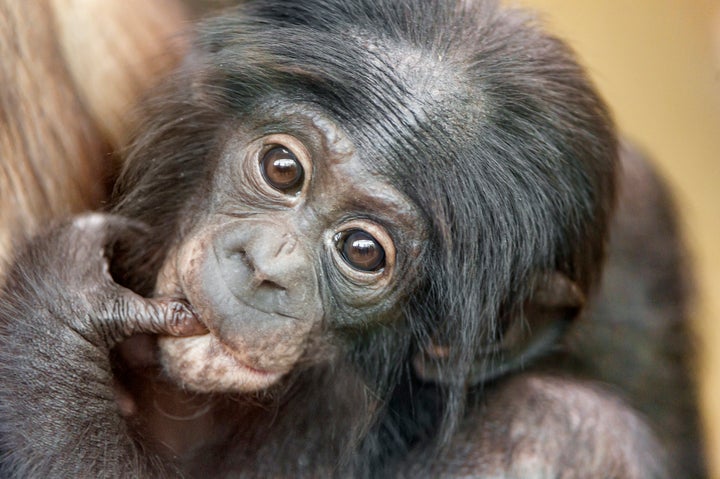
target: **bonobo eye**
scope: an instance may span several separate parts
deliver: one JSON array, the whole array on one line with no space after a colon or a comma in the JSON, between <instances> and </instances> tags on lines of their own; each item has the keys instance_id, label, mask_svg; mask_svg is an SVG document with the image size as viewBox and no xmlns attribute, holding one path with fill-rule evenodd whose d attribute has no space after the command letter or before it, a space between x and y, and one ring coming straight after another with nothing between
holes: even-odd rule
<instances>
[{"instance_id":1,"label":"bonobo eye","mask_svg":"<svg viewBox=\"0 0 720 479\"><path fill-rule=\"evenodd\" d=\"M272 147L263 154L260 160L262 174L266 182L274 188L285 193L294 193L300 190L304 177L304 171L302 165L294 153L282 146L277 145Z\"/></svg>"},{"instance_id":2,"label":"bonobo eye","mask_svg":"<svg viewBox=\"0 0 720 479\"><path fill-rule=\"evenodd\" d=\"M344 261L353 268L360 271L369 272L373 272L381 270L385 265L385 251L378 241L368 232L358 229L353 229L344 232L337 235L336 240L338 249Z\"/></svg>"},{"instance_id":3,"label":"bonobo eye","mask_svg":"<svg viewBox=\"0 0 720 479\"><path fill-rule=\"evenodd\" d=\"M329 229L326 237L327 245L332 249L335 263L347 279L358 286L370 286L378 288L389 283L393 277L394 270L396 265L396 249L393 239L381 225L374 221L358 218L345 223L333 233Z\"/></svg>"}]
</instances>

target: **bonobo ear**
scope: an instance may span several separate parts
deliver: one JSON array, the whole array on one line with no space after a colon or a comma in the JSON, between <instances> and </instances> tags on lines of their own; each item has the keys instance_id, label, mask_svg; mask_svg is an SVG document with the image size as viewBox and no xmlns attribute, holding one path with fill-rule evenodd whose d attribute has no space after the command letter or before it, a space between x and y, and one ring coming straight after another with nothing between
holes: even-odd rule
<instances>
[{"instance_id":1,"label":"bonobo ear","mask_svg":"<svg viewBox=\"0 0 720 479\"><path fill-rule=\"evenodd\" d=\"M465 378L465 385L473 386L488 382L512 371L519 370L553 348L572 322L578 317L585 304L585 296L579 286L562 273L552 272L543 275L537 282L532 295L519 312L505 320L501 338L492 345L477 352L469 377ZM441 345L431 342L429 346L417 354L413 362L414 368L418 376L425 380L438 383L458 380L443 369L448 366L444 360L450 356L452 346Z\"/></svg>"}]
</instances>

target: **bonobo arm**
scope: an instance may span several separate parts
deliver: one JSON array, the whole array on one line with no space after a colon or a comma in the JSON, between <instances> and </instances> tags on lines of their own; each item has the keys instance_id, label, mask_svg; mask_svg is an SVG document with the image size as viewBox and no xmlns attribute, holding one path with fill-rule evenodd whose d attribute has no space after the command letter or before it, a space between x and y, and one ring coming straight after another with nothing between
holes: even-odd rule
<instances>
[{"instance_id":1,"label":"bonobo arm","mask_svg":"<svg viewBox=\"0 0 720 479\"><path fill-rule=\"evenodd\" d=\"M163 474L159 461L136 443L130 428L121 415L115 398L109 352L116 343L132 334L145 332L176 335L195 334L200 327L191 311L180 302L168 300L152 301L141 297L115 283L109 274L105 248L118 237L131 234L137 227L120 218L107 215L92 214L78 217L31 240L20 252L6 279L0 298L0 477L153 477Z\"/></svg>"},{"instance_id":2,"label":"bonobo arm","mask_svg":"<svg viewBox=\"0 0 720 479\"><path fill-rule=\"evenodd\" d=\"M668 479L663 451L642 418L615 395L590 382L535 373L526 373L510 378L490 387L478 405L474 407L440 460L432 465L429 477L464 478L486 477L496 479Z\"/></svg>"}]
</instances>

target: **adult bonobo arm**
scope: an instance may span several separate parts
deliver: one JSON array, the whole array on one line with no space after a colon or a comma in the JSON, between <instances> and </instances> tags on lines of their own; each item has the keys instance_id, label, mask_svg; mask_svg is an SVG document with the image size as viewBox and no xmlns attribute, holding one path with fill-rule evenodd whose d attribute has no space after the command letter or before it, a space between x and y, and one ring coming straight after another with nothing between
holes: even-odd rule
<instances>
[{"instance_id":1,"label":"adult bonobo arm","mask_svg":"<svg viewBox=\"0 0 720 479\"><path fill-rule=\"evenodd\" d=\"M0 476L25 477L148 477L155 461L135 444L115 399L109 351L116 343L132 334L143 332L168 335L183 335L201 332L193 314L184 303L171 300L147 300L115 283L109 273L105 250L118 237L137 237L138 227L118 217L94 214L79 217L50 229L27 244L20 252L8 275L0 302Z\"/></svg>"}]
</instances>

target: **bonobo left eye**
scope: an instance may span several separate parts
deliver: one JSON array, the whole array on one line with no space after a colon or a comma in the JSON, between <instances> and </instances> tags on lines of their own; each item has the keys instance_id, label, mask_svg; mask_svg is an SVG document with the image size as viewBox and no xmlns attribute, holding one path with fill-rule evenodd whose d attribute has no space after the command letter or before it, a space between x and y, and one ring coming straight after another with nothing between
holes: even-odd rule
<instances>
[{"instance_id":1,"label":"bonobo left eye","mask_svg":"<svg viewBox=\"0 0 720 479\"><path fill-rule=\"evenodd\" d=\"M367 272L373 272L381 270L385 265L386 254L383 248L377 240L368 232L358 229L352 229L340 234L336 236L337 246L343 259L348 265L357 270Z\"/></svg>"},{"instance_id":2,"label":"bonobo left eye","mask_svg":"<svg viewBox=\"0 0 720 479\"><path fill-rule=\"evenodd\" d=\"M277 145L272 147L263 154L260 160L261 171L266 182L272 187L284 193L294 193L300 190L302 186L304 177L304 171L302 165L294 153L285 147Z\"/></svg>"},{"instance_id":3,"label":"bonobo left eye","mask_svg":"<svg viewBox=\"0 0 720 479\"><path fill-rule=\"evenodd\" d=\"M393 277L397 259L395 243L384 227L374 221L362 218L357 218L341 224L335 231L327 230L326 240L338 269L349 281L359 287L370 286L379 292L381 286L387 285Z\"/></svg>"}]
</instances>

